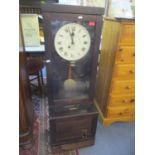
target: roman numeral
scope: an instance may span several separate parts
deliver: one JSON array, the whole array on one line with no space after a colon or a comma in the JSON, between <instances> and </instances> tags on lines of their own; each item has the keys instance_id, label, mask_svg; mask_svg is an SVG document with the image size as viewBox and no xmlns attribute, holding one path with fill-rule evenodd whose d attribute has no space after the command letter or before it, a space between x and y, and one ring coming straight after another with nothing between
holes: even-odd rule
<instances>
[{"instance_id":1,"label":"roman numeral","mask_svg":"<svg viewBox=\"0 0 155 155\"><path fill-rule=\"evenodd\" d=\"M64 30L67 34L69 32L68 28L65 28Z\"/></svg>"},{"instance_id":2,"label":"roman numeral","mask_svg":"<svg viewBox=\"0 0 155 155\"><path fill-rule=\"evenodd\" d=\"M62 51L63 51L63 47L60 47L59 50Z\"/></svg>"},{"instance_id":3,"label":"roman numeral","mask_svg":"<svg viewBox=\"0 0 155 155\"><path fill-rule=\"evenodd\" d=\"M58 36L63 37L63 35L61 34Z\"/></svg>"},{"instance_id":4,"label":"roman numeral","mask_svg":"<svg viewBox=\"0 0 155 155\"><path fill-rule=\"evenodd\" d=\"M82 51L85 51L85 47L84 48L83 46Z\"/></svg>"},{"instance_id":5,"label":"roman numeral","mask_svg":"<svg viewBox=\"0 0 155 155\"><path fill-rule=\"evenodd\" d=\"M67 56L69 54L66 52L64 52L64 55Z\"/></svg>"}]
</instances>

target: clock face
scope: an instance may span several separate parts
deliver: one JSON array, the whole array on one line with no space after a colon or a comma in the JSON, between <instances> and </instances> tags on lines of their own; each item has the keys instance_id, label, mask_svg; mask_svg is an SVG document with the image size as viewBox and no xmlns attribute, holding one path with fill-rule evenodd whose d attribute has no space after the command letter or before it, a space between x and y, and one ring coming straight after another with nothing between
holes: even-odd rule
<instances>
[{"instance_id":1,"label":"clock face","mask_svg":"<svg viewBox=\"0 0 155 155\"><path fill-rule=\"evenodd\" d=\"M56 51L60 57L61 57L66 60L73 62L79 60L85 56L89 51L91 40L89 33L85 27L79 24L75 23L68 23L70 24L66 24L61 27L60 28L57 32L54 39L54 44Z\"/></svg>"}]
</instances>

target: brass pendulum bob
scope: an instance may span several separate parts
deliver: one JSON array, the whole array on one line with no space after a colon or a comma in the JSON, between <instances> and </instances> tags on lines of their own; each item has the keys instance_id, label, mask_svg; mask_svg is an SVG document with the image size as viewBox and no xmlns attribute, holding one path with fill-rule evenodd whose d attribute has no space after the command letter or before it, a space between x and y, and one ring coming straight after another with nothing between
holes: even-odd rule
<instances>
[{"instance_id":1,"label":"brass pendulum bob","mask_svg":"<svg viewBox=\"0 0 155 155\"><path fill-rule=\"evenodd\" d=\"M76 81L72 79L72 65L70 62L68 72L68 78L69 79L65 80L64 85L64 89L70 91L71 91L75 90L77 85Z\"/></svg>"}]
</instances>

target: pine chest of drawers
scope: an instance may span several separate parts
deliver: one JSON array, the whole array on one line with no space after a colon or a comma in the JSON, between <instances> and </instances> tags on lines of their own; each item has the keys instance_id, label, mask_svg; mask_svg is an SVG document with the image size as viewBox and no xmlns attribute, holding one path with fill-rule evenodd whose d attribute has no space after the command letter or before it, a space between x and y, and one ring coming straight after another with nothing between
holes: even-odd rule
<instances>
[{"instance_id":1,"label":"pine chest of drawers","mask_svg":"<svg viewBox=\"0 0 155 155\"><path fill-rule=\"evenodd\" d=\"M104 25L102 33L102 41L101 45L102 45L99 63L99 68L97 78L96 93L95 102L98 110L100 114L100 117L105 125L108 125L116 121L130 121L134 120L135 106L135 79L134 81L135 75L135 45L134 47L135 41L134 33L135 31L135 25L133 20L114 20L106 18L104 20Z\"/></svg>"}]
</instances>

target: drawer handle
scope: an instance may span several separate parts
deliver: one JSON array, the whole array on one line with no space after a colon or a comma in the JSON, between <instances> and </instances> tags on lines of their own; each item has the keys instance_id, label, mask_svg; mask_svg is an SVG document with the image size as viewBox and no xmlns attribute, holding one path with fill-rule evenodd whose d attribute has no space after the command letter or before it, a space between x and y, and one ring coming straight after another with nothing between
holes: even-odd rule
<instances>
[{"instance_id":1,"label":"drawer handle","mask_svg":"<svg viewBox=\"0 0 155 155\"><path fill-rule=\"evenodd\" d=\"M131 70L130 71L129 69L129 73L132 74L135 72Z\"/></svg>"},{"instance_id":2,"label":"drawer handle","mask_svg":"<svg viewBox=\"0 0 155 155\"><path fill-rule=\"evenodd\" d=\"M119 50L120 52L124 50L122 49L121 47Z\"/></svg>"},{"instance_id":3,"label":"drawer handle","mask_svg":"<svg viewBox=\"0 0 155 155\"><path fill-rule=\"evenodd\" d=\"M130 102L131 103L135 102L135 99L131 99Z\"/></svg>"},{"instance_id":4,"label":"drawer handle","mask_svg":"<svg viewBox=\"0 0 155 155\"><path fill-rule=\"evenodd\" d=\"M128 86L126 86L125 89L130 89L130 87Z\"/></svg>"},{"instance_id":5,"label":"drawer handle","mask_svg":"<svg viewBox=\"0 0 155 155\"><path fill-rule=\"evenodd\" d=\"M133 53L133 57L135 57L135 53Z\"/></svg>"},{"instance_id":6,"label":"drawer handle","mask_svg":"<svg viewBox=\"0 0 155 155\"><path fill-rule=\"evenodd\" d=\"M132 103L135 102L135 99L132 99L128 102L128 100L124 100L126 99L122 100L123 103Z\"/></svg>"}]
</instances>

